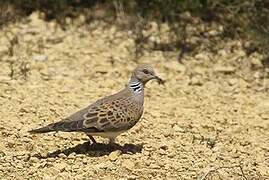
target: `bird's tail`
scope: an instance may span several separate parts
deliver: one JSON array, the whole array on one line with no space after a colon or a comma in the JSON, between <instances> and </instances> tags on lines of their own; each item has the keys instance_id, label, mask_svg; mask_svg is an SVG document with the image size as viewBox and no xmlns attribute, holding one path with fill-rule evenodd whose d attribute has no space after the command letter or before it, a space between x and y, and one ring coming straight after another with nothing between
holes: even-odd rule
<instances>
[{"instance_id":1,"label":"bird's tail","mask_svg":"<svg viewBox=\"0 0 269 180\"><path fill-rule=\"evenodd\" d=\"M44 127L39 128L28 131L28 132L33 134L46 133L51 132L56 130L53 128L53 124L50 124Z\"/></svg>"},{"instance_id":2,"label":"bird's tail","mask_svg":"<svg viewBox=\"0 0 269 180\"><path fill-rule=\"evenodd\" d=\"M52 123L46 126L39 128L28 131L30 133L36 134L41 133L46 133L54 131L62 131L67 132L78 131L83 129L83 121L59 121L61 122Z\"/></svg>"}]
</instances>

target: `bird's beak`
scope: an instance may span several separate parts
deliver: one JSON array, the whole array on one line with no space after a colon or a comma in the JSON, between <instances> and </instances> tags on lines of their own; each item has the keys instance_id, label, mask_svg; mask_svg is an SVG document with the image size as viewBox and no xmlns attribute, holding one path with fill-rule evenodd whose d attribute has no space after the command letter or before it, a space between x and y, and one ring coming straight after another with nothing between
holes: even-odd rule
<instances>
[{"instance_id":1,"label":"bird's beak","mask_svg":"<svg viewBox=\"0 0 269 180\"><path fill-rule=\"evenodd\" d=\"M165 81L156 75L154 77L157 81L159 84L164 84L165 82Z\"/></svg>"}]
</instances>

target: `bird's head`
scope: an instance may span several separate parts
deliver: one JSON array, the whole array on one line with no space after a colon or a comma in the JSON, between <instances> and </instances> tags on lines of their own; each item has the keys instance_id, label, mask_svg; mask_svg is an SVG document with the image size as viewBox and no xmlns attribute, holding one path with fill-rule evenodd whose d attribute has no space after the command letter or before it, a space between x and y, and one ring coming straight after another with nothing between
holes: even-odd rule
<instances>
[{"instance_id":1,"label":"bird's head","mask_svg":"<svg viewBox=\"0 0 269 180\"><path fill-rule=\"evenodd\" d=\"M163 84L164 82L161 78L157 76L153 68L149 65L140 65L133 71L132 78L136 79L144 84L145 84L149 81L153 79L156 79L157 80L159 84Z\"/></svg>"}]
</instances>

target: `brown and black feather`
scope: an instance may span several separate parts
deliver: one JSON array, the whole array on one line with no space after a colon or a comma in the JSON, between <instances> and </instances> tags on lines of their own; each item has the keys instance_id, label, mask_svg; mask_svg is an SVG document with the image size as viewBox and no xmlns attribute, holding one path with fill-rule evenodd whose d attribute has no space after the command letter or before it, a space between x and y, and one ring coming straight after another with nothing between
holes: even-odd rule
<instances>
[{"instance_id":1,"label":"brown and black feather","mask_svg":"<svg viewBox=\"0 0 269 180\"><path fill-rule=\"evenodd\" d=\"M116 94L109 96L97 101L91 105L64 119L58 122L47 125L47 126L36 129L29 131L31 133L46 133L54 131L74 132L74 131L90 133L109 132L128 130L135 125L142 115L143 111L143 105L140 104L140 102L137 102L132 99L133 98L128 90L123 90Z\"/></svg>"}]
</instances>

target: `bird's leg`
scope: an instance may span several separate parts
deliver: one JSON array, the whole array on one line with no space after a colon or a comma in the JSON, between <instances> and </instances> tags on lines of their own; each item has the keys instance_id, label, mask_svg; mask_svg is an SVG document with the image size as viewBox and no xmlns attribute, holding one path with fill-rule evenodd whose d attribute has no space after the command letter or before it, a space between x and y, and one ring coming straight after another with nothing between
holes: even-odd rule
<instances>
[{"instance_id":1,"label":"bird's leg","mask_svg":"<svg viewBox=\"0 0 269 180\"><path fill-rule=\"evenodd\" d=\"M110 145L117 144L115 142L115 138L109 138L109 143Z\"/></svg>"},{"instance_id":2,"label":"bird's leg","mask_svg":"<svg viewBox=\"0 0 269 180\"><path fill-rule=\"evenodd\" d=\"M120 145L116 144L115 142L115 138L109 138L109 144L112 148L119 149Z\"/></svg>"},{"instance_id":3,"label":"bird's leg","mask_svg":"<svg viewBox=\"0 0 269 180\"><path fill-rule=\"evenodd\" d=\"M93 144L96 144L97 143L95 139L93 138L94 137L88 134L86 135L89 137Z\"/></svg>"}]
</instances>

